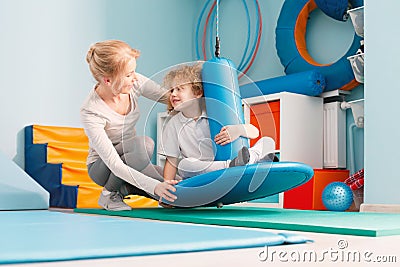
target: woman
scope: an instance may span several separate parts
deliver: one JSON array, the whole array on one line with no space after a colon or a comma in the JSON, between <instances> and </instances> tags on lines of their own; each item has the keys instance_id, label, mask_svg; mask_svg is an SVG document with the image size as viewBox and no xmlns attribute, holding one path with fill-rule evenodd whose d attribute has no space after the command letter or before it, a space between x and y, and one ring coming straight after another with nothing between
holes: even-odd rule
<instances>
[{"instance_id":1,"label":"woman","mask_svg":"<svg viewBox=\"0 0 400 267\"><path fill-rule=\"evenodd\" d=\"M129 194L136 194L156 198L173 201L177 198L172 192L177 191L173 185L178 182L174 180L163 182L162 171L150 163L153 152L154 144L152 138L136 136L135 126L140 116L138 104L138 97L142 95L155 101L166 102L167 98L164 90L158 85L144 76L136 72L136 59L141 55L139 51L130 47L127 43L117 40L108 40L93 44L87 53L86 60L93 76L97 83L82 106L80 112L84 130L89 139L89 152L87 160L88 172L92 180L104 188L97 203L105 209L110 210L131 210L130 206L123 202L123 197Z\"/></svg>"}]
</instances>

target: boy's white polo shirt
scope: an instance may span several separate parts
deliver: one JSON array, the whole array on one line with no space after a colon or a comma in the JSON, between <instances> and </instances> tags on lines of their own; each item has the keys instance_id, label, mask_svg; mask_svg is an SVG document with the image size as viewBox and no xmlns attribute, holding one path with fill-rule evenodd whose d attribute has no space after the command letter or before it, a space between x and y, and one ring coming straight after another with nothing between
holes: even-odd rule
<instances>
[{"instance_id":1,"label":"boy's white polo shirt","mask_svg":"<svg viewBox=\"0 0 400 267\"><path fill-rule=\"evenodd\" d=\"M204 161L210 161L214 160L214 153L213 146L214 144L210 137L210 132L208 120L206 113L203 111L199 118L196 120L186 117L180 112L172 117L166 124L162 132L163 132L159 145L159 154L166 156L177 158L195 158Z\"/></svg>"}]
</instances>

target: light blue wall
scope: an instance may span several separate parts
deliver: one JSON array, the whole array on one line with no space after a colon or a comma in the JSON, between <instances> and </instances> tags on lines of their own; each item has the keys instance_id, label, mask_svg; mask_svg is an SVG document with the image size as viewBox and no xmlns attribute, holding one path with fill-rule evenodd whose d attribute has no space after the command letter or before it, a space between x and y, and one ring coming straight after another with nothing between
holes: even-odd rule
<instances>
[{"instance_id":1,"label":"light blue wall","mask_svg":"<svg viewBox=\"0 0 400 267\"><path fill-rule=\"evenodd\" d=\"M261 11L262 23L262 37L257 55L252 68L245 74L255 81L278 76L284 75L283 65L281 65L275 49L275 31L277 20L284 0L275 0L273 1L259 1ZM242 0L220 1L219 29L219 33L221 41L221 56L228 58L234 62L238 67L242 57L250 55L244 51L248 33L248 23L244 6ZM250 17L250 45L255 38L256 28L256 7L253 1L246 0L247 5ZM214 47L212 47L212 54L214 51Z\"/></svg>"},{"instance_id":2,"label":"light blue wall","mask_svg":"<svg viewBox=\"0 0 400 267\"><path fill-rule=\"evenodd\" d=\"M18 164L23 167L23 127L30 124L70 126L80 127L79 108L94 84L85 61L86 52L90 44L101 40L115 38L122 39L141 50L142 55L139 61L138 71L150 76L169 65L192 59L192 30L194 26L194 18L197 13L198 1L176 0L161 1L155 0L39 0L0 0L0 34L2 41L0 45L0 72L2 99L0 107L0 120L2 124L0 143L0 149ZM151 128L152 136L155 137L154 120ZM146 110L146 104L142 109Z\"/></svg>"},{"instance_id":3,"label":"light blue wall","mask_svg":"<svg viewBox=\"0 0 400 267\"><path fill-rule=\"evenodd\" d=\"M365 0L365 40L366 44L365 65L365 177L365 204L400 204L400 197L399 190L400 184L398 168L399 167L400 151L399 139L400 135L399 116L398 106L400 97L399 80L400 67L399 62L398 44L400 44L400 36L398 28L398 21L400 6L400 2L395 0L376 1L372 0Z\"/></svg>"},{"instance_id":4,"label":"light blue wall","mask_svg":"<svg viewBox=\"0 0 400 267\"><path fill-rule=\"evenodd\" d=\"M4 99L0 109L0 119L3 124L0 142L1 150L23 167L23 127L30 124L60 125L80 127L79 108L94 83L91 77L84 59L89 45L94 42L106 39L122 39L141 50L142 54L138 62L138 71L159 81L165 69L175 64L195 60L194 35L200 12L206 0L69 0L0 0L0 33L3 39L0 44L1 62L0 66L1 90ZM325 63L335 61L345 52L352 40L352 29L349 22L343 23L335 21L317 11L312 14L307 35L307 43L310 53L318 62ZM275 28L283 0L265 1L260 1L263 23L263 34L258 55L247 75L254 81L285 75L275 49ZM246 18L241 0L221 1L220 18L221 56L231 58L237 65L243 55L244 42L247 36ZM140 104L143 115L137 126L138 133L156 138L156 112L165 110L163 105L155 105L150 101L142 99ZM349 100L363 98L363 86L354 90ZM253 1L248 1L253 27L255 22ZM358 162L362 162L362 152L358 152ZM348 111L349 123L353 122L351 115Z\"/></svg>"},{"instance_id":5,"label":"light blue wall","mask_svg":"<svg viewBox=\"0 0 400 267\"><path fill-rule=\"evenodd\" d=\"M24 0L0 0L0 34L1 38L0 47L0 72L2 100L0 107L0 120L2 124L0 143L1 150L20 165L22 164L23 143L21 131L25 125L34 123L60 125L79 125L79 106L92 83L84 60L84 56L88 45L95 40L104 38L105 21L97 17L104 17L104 2L98 1L62 1L40 0L36 1Z\"/></svg>"}]
</instances>

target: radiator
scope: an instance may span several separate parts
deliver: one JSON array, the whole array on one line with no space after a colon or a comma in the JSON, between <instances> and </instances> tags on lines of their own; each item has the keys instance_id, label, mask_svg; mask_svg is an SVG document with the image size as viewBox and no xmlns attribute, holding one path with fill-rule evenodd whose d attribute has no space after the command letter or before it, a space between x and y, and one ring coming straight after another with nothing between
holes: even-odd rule
<instances>
[{"instance_id":1,"label":"radiator","mask_svg":"<svg viewBox=\"0 0 400 267\"><path fill-rule=\"evenodd\" d=\"M330 103L325 103L323 110L324 115L323 130L323 168L346 168L346 111L340 108L340 102L332 102Z\"/></svg>"}]
</instances>

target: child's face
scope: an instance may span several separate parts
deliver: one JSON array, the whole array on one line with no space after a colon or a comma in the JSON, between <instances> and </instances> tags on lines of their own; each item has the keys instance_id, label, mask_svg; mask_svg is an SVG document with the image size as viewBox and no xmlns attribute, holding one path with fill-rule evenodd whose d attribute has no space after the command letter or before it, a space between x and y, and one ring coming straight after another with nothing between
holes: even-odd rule
<instances>
[{"instance_id":1,"label":"child's face","mask_svg":"<svg viewBox=\"0 0 400 267\"><path fill-rule=\"evenodd\" d=\"M185 107L194 103L194 102L190 100L196 100L202 97L200 96L202 95L196 95L193 93L192 86L191 84L180 84L182 85L177 85L173 87L170 91L170 97L169 99L173 108L177 111L181 111Z\"/></svg>"}]
</instances>

